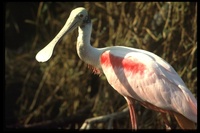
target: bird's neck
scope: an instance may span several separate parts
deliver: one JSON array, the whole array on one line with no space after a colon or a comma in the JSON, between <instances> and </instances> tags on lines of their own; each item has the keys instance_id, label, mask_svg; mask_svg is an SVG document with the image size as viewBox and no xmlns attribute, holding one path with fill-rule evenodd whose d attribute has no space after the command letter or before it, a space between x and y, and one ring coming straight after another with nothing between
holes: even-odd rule
<instances>
[{"instance_id":1,"label":"bird's neck","mask_svg":"<svg viewBox=\"0 0 200 133\"><path fill-rule=\"evenodd\" d=\"M90 23L83 26L80 26L78 29L79 34L77 40L77 51L78 55L82 60L88 64L93 66L97 68L100 68L99 59L100 56L102 52L102 50L95 48L90 45L90 40L92 28L92 24Z\"/></svg>"}]
</instances>

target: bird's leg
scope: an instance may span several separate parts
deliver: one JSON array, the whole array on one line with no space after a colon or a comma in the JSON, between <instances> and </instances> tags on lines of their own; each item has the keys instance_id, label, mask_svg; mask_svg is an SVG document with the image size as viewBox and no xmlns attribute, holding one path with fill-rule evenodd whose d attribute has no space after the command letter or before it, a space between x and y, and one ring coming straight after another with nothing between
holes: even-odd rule
<instances>
[{"instance_id":1,"label":"bird's leg","mask_svg":"<svg viewBox=\"0 0 200 133\"><path fill-rule=\"evenodd\" d=\"M135 112L134 107L133 105L129 104L130 114L131 119L132 129L138 130L137 129L137 125Z\"/></svg>"},{"instance_id":2,"label":"bird's leg","mask_svg":"<svg viewBox=\"0 0 200 133\"><path fill-rule=\"evenodd\" d=\"M166 114L161 112L162 117L165 123L166 128L167 130L171 130L171 127L169 122L166 116Z\"/></svg>"},{"instance_id":3,"label":"bird's leg","mask_svg":"<svg viewBox=\"0 0 200 133\"><path fill-rule=\"evenodd\" d=\"M128 105L130 113L130 116L132 128L133 129L137 130L137 124L135 112L134 106L134 102L132 101L133 102L128 101Z\"/></svg>"}]
</instances>

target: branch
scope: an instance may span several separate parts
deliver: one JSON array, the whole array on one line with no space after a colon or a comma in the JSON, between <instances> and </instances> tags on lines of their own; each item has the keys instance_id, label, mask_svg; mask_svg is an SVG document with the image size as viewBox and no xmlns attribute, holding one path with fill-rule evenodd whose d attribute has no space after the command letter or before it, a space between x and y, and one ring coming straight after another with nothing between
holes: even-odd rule
<instances>
[{"instance_id":1,"label":"branch","mask_svg":"<svg viewBox=\"0 0 200 133\"><path fill-rule=\"evenodd\" d=\"M127 116L129 111L128 108L125 108L122 112L118 112L107 115L95 117L94 118L90 118L86 120L85 121L81 127L80 130L87 129L91 129L93 124L95 123L106 122L108 121L108 127L106 128L111 129L112 127L114 118L115 119L120 119L126 116L126 114Z\"/></svg>"}]
</instances>

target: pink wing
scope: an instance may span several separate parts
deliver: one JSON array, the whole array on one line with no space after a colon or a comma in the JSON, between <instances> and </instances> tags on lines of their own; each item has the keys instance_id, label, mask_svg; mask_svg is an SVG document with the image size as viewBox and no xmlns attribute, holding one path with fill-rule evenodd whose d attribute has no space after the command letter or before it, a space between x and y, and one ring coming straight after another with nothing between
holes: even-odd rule
<instances>
[{"instance_id":1,"label":"pink wing","mask_svg":"<svg viewBox=\"0 0 200 133\"><path fill-rule=\"evenodd\" d=\"M147 102L152 104L160 108L167 110L172 110L180 113L192 121L197 122L197 104L196 100L192 94L187 88L182 80L172 67L166 62L155 54L142 50L133 49L115 48L104 52L100 57L100 61L102 69L107 79L111 86L123 96L126 97L131 97L139 101L143 102Z\"/></svg>"}]
</instances>

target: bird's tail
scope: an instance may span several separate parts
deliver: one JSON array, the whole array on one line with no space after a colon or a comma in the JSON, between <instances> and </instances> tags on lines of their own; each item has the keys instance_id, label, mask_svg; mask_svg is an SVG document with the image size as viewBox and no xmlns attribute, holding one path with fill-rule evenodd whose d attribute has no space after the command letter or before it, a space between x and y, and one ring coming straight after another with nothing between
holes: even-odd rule
<instances>
[{"instance_id":1,"label":"bird's tail","mask_svg":"<svg viewBox=\"0 0 200 133\"><path fill-rule=\"evenodd\" d=\"M196 126L194 122L188 119L182 115L178 113L174 112L173 113L173 114L179 125L182 129L196 129Z\"/></svg>"}]
</instances>

